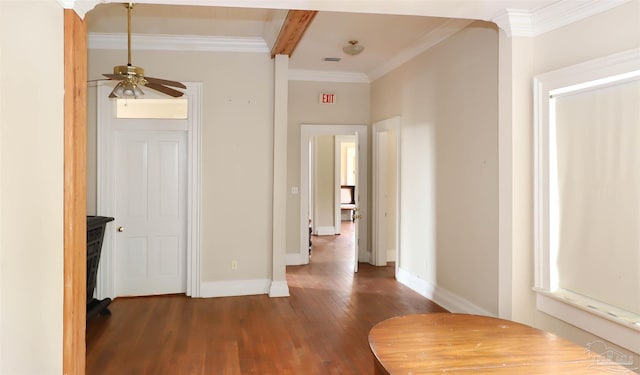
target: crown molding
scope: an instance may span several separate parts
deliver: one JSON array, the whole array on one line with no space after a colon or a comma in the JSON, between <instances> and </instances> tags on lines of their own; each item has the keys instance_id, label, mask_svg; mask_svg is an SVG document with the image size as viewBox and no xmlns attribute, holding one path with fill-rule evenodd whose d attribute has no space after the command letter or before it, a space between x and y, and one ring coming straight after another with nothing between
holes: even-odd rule
<instances>
[{"instance_id":1,"label":"crown molding","mask_svg":"<svg viewBox=\"0 0 640 375\"><path fill-rule=\"evenodd\" d=\"M85 15L97 5L102 2L98 0L57 0L60 5L65 9L73 9L80 18L83 19Z\"/></svg>"},{"instance_id":2,"label":"crown molding","mask_svg":"<svg viewBox=\"0 0 640 375\"><path fill-rule=\"evenodd\" d=\"M164 35L132 34L132 48L138 50L181 51L233 52L264 53L269 53L270 51L264 39L257 37L229 37L207 36L175 35ZM93 33L88 34L88 49L108 49L123 50L127 48L127 34Z\"/></svg>"},{"instance_id":3,"label":"crown molding","mask_svg":"<svg viewBox=\"0 0 640 375\"><path fill-rule=\"evenodd\" d=\"M592 16L617 7L629 1L630 0L599 0L581 1L561 0L541 9L533 14L533 35L537 36Z\"/></svg>"},{"instance_id":4,"label":"crown molding","mask_svg":"<svg viewBox=\"0 0 640 375\"><path fill-rule=\"evenodd\" d=\"M374 81L412 59L418 55L438 44L464 28L470 24L473 20L453 19L448 19L430 32L423 36L413 47L407 48L385 63L368 74L370 81Z\"/></svg>"},{"instance_id":5,"label":"crown molding","mask_svg":"<svg viewBox=\"0 0 640 375\"><path fill-rule=\"evenodd\" d=\"M508 37L517 36L533 36L532 14L526 10L514 9L505 9L504 13L492 20L500 29L504 30Z\"/></svg>"},{"instance_id":6,"label":"crown molding","mask_svg":"<svg viewBox=\"0 0 640 375\"><path fill-rule=\"evenodd\" d=\"M507 9L500 15L491 20L504 30L508 37L516 36L529 37L534 37L606 11L621 5L631 0L589 0L585 1L565 0L561 0L534 12L520 9Z\"/></svg>"},{"instance_id":7,"label":"crown molding","mask_svg":"<svg viewBox=\"0 0 640 375\"><path fill-rule=\"evenodd\" d=\"M358 83L371 83L367 75L363 73L354 72L334 71L302 70L304 69L289 69L288 79L291 81L308 81L331 82Z\"/></svg>"}]
</instances>

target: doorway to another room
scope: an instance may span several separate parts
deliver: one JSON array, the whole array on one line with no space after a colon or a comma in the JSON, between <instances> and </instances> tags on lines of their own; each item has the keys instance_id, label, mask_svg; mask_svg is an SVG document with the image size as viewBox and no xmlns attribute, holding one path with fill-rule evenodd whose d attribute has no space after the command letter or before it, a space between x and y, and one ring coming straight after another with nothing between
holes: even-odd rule
<instances>
[{"instance_id":1,"label":"doorway to another room","mask_svg":"<svg viewBox=\"0 0 640 375\"><path fill-rule=\"evenodd\" d=\"M334 168L336 172L336 176L335 180L337 192L334 196L335 202L335 225L337 233L341 233L342 222L354 222L357 218L356 191L357 171L358 159L357 161L356 139L355 135L348 136L334 136L335 143L334 150L335 148Z\"/></svg>"},{"instance_id":2,"label":"doorway to another room","mask_svg":"<svg viewBox=\"0 0 640 375\"><path fill-rule=\"evenodd\" d=\"M336 246L342 248L348 244L350 257L347 263L352 273L358 271L358 262L370 262L370 254L367 250L367 147L367 125L302 125L301 130L300 219L300 238L302 251L309 249L304 253L302 265L308 263L313 250L321 244L326 250L328 241L337 241Z\"/></svg>"},{"instance_id":3,"label":"doorway to another room","mask_svg":"<svg viewBox=\"0 0 640 375\"><path fill-rule=\"evenodd\" d=\"M89 92L95 99L96 116L95 125L95 145L88 147L96 166L91 168L90 178L96 181L96 194L90 207L100 214L115 218L110 230L105 231L100 264L97 277L96 294L98 298L115 298L121 296L139 296L181 293L195 297L199 296L199 215L200 199L198 183L200 158L199 153L201 84L189 83L185 93L187 100L182 104L184 112L168 115L154 106L165 108L176 103L164 98L139 99L135 102L124 100L115 103L108 96L112 86L106 82L100 82Z\"/></svg>"}]
</instances>

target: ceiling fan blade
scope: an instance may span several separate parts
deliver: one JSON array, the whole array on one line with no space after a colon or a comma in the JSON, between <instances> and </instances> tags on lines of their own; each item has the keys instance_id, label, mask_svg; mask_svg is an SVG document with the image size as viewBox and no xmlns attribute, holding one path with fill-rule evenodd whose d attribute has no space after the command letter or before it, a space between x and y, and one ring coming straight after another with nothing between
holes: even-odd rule
<instances>
[{"instance_id":1,"label":"ceiling fan blade","mask_svg":"<svg viewBox=\"0 0 640 375\"><path fill-rule=\"evenodd\" d=\"M153 89L173 97L179 97L183 96L184 93L173 89L154 82L147 82L146 87Z\"/></svg>"},{"instance_id":2,"label":"ceiling fan blade","mask_svg":"<svg viewBox=\"0 0 640 375\"><path fill-rule=\"evenodd\" d=\"M104 76L110 79L117 80L124 80L128 77L122 75L114 74L101 74Z\"/></svg>"},{"instance_id":3,"label":"ceiling fan blade","mask_svg":"<svg viewBox=\"0 0 640 375\"><path fill-rule=\"evenodd\" d=\"M150 77L145 76L145 78L148 82L174 87L186 89L186 86L180 82L162 79Z\"/></svg>"}]
</instances>

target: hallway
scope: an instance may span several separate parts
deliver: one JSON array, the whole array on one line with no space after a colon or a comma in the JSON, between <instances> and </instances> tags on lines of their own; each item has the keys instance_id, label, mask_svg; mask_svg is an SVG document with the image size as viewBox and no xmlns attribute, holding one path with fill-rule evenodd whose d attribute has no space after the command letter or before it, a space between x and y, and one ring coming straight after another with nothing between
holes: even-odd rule
<instances>
[{"instance_id":1,"label":"hallway","mask_svg":"<svg viewBox=\"0 0 640 375\"><path fill-rule=\"evenodd\" d=\"M353 274L352 254L353 237L343 225L343 235L314 237L311 264L286 268L291 297L285 298L270 298L266 295L201 299L192 299L180 295L116 299L111 305L112 316L96 318L87 324L87 374L203 374L373 374L373 363L367 340L368 333L372 326L389 317L406 314L445 311L440 307L395 281L393 277L394 266L376 267L361 263L359 273Z\"/></svg>"}]
</instances>

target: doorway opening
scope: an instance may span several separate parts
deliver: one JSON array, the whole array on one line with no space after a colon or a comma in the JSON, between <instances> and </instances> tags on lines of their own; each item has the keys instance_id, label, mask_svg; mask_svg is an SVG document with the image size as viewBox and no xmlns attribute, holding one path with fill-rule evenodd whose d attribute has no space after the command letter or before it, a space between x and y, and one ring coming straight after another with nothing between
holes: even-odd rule
<instances>
[{"instance_id":1,"label":"doorway opening","mask_svg":"<svg viewBox=\"0 0 640 375\"><path fill-rule=\"evenodd\" d=\"M105 232L96 290L97 298L113 298L126 295L142 295L181 292L194 297L200 296L200 257L199 253L200 209L200 155L201 83L187 83L188 119L181 120L116 119L113 114L113 104L108 97L111 86L101 81L96 88L96 150L89 150L95 157L95 172L96 186L95 207L99 214L116 218L111 230ZM149 221L150 216L158 219Z\"/></svg>"},{"instance_id":2,"label":"doorway opening","mask_svg":"<svg viewBox=\"0 0 640 375\"><path fill-rule=\"evenodd\" d=\"M358 185L358 177L357 140L355 135L339 135L334 137L335 145L334 169L335 173L334 184L334 214L336 234L342 233L342 222L354 222L358 217L358 208L356 200L356 192Z\"/></svg>"},{"instance_id":3,"label":"doorway opening","mask_svg":"<svg viewBox=\"0 0 640 375\"><path fill-rule=\"evenodd\" d=\"M300 264L309 264L309 248L310 232L320 235L333 235L344 232L341 217L340 197L341 189L340 179L341 169L336 168L337 137L350 136L349 140L353 140L355 157L353 161L356 172L353 181L353 198L354 202L352 220L349 229L353 227L353 271L356 273L359 261L371 262L367 244L367 206L368 198L367 175L367 125L301 125L300 222ZM331 160L327 163L321 163L324 158ZM325 148L331 151L322 152Z\"/></svg>"}]
</instances>

